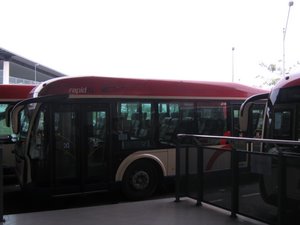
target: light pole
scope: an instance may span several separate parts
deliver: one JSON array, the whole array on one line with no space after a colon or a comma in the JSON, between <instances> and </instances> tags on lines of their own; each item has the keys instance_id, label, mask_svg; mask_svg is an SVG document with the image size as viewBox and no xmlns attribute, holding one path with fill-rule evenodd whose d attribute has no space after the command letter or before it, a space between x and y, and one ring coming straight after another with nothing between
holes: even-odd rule
<instances>
[{"instance_id":1,"label":"light pole","mask_svg":"<svg viewBox=\"0 0 300 225\"><path fill-rule=\"evenodd\" d=\"M232 47L232 82L234 82L234 55L235 47Z\"/></svg>"},{"instance_id":2,"label":"light pole","mask_svg":"<svg viewBox=\"0 0 300 225\"><path fill-rule=\"evenodd\" d=\"M34 67L34 73L35 71L34 75L35 73L34 81L36 84L37 74L37 67L41 64L36 63Z\"/></svg>"},{"instance_id":3,"label":"light pole","mask_svg":"<svg viewBox=\"0 0 300 225\"><path fill-rule=\"evenodd\" d=\"M283 29L283 54L282 61L283 65L281 66L283 66L282 71L282 75L285 76L285 40L287 28L289 19L290 9L292 5L293 7L294 2L292 1L290 1L289 4L288 13L285 27Z\"/></svg>"}]
</instances>

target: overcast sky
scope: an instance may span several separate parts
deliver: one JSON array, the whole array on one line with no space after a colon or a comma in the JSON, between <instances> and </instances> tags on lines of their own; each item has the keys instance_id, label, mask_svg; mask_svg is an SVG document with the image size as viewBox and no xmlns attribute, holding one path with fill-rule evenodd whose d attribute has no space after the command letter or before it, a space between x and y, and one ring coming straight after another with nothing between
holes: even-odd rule
<instances>
[{"instance_id":1,"label":"overcast sky","mask_svg":"<svg viewBox=\"0 0 300 225\"><path fill-rule=\"evenodd\" d=\"M232 61L234 65L234 80L242 83L253 84L257 83L255 76L266 72L259 65L260 61L267 64L276 63L282 58L283 29L286 23L288 11L288 0L218 0L210 1L194 0L55 0L1 0L1 24L0 47L58 71L70 75L93 75L177 79L232 81ZM296 0L291 8L286 38L286 67L291 66L300 60L300 1Z\"/></svg>"}]
</instances>

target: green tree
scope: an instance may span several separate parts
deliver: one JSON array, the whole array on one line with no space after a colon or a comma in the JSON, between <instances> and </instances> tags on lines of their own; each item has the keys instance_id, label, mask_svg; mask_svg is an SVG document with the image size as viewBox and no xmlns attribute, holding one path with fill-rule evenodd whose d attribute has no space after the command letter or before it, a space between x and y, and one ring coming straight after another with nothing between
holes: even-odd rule
<instances>
[{"instance_id":1,"label":"green tree","mask_svg":"<svg viewBox=\"0 0 300 225\"><path fill-rule=\"evenodd\" d=\"M280 60L276 63L267 64L263 62L260 62L259 65L264 68L269 72L271 73L270 76L262 75L257 75L256 78L262 80L262 85L260 86L265 86L270 87L274 86L282 77L282 61ZM286 75L290 74L292 70L300 66L300 62L298 60L296 63L291 66L290 65L287 69L286 67Z\"/></svg>"}]
</instances>

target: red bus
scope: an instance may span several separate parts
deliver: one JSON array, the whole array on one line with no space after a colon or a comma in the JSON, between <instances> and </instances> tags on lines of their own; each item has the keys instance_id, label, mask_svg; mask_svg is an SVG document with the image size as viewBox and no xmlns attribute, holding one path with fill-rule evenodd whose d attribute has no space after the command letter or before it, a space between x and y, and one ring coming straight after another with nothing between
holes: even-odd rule
<instances>
[{"instance_id":1,"label":"red bus","mask_svg":"<svg viewBox=\"0 0 300 225\"><path fill-rule=\"evenodd\" d=\"M155 80L101 77L91 76L83 77L67 77L50 80L43 83L36 87L31 97L15 106L12 113L14 130L18 135L16 148L17 166L17 171L21 187L39 189L51 195L60 195L95 191L111 189L117 185L129 199L139 199L150 197L164 179L175 175L175 150L176 134L183 133L222 135L226 132L232 135L239 135L238 114L241 103L251 95L265 92L262 90L235 83L215 82ZM210 165L212 171L222 164L215 162L215 166Z\"/></svg>"},{"instance_id":2,"label":"red bus","mask_svg":"<svg viewBox=\"0 0 300 225\"><path fill-rule=\"evenodd\" d=\"M21 85L14 84L8 85L0 84L0 136L5 137L13 135L7 116L8 116L8 111L19 101L27 98L30 92L34 86L32 85L25 85L19 84ZM9 141L8 143L3 143L1 147L2 147L3 151L3 164L4 174L8 176L9 175L14 174L15 163L15 159L14 154L12 154L14 143Z\"/></svg>"},{"instance_id":3,"label":"red bus","mask_svg":"<svg viewBox=\"0 0 300 225\"><path fill-rule=\"evenodd\" d=\"M249 130L249 125L247 125L248 115L250 115L249 110L251 109L250 105L254 104L260 100L267 100L265 113L263 118L261 133L261 137L268 139L290 140L299 141L300 137L300 73L283 78L274 86L269 94L262 94L251 97L241 106L241 115L242 115L240 123L241 129L246 132ZM278 168L278 163L273 160L272 163L266 161L265 165L269 165L261 171L262 177L260 186L262 195L266 202L275 205L277 204L278 178L277 172ZM300 191L299 187L300 183L300 159L287 159L286 164L286 188L287 201L291 204L295 203L299 205L300 201ZM274 146L262 145L259 150L263 152L268 152L276 154L280 151L289 154L300 153L299 145L290 147L286 146Z\"/></svg>"}]
</instances>

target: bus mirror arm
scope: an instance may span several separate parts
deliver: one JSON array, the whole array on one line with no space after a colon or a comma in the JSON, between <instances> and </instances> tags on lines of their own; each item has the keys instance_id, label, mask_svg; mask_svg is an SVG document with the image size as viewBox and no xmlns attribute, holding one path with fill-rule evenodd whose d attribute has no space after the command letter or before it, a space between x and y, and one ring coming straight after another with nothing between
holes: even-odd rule
<instances>
[{"instance_id":1,"label":"bus mirror arm","mask_svg":"<svg viewBox=\"0 0 300 225\"><path fill-rule=\"evenodd\" d=\"M247 132L248 126L248 119L249 111L251 107L253 104L253 102L245 102L245 104L242 104L241 108L240 109L240 115L239 119L240 129L241 132Z\"/></svg>"},{"instance_id":2,"label":"bus mirror arm","mask_svg":"<svg viewBox=\"0 0 300 225\"><path fill-rule=\"evenodd\" d=\"M266 99L268 98L269 94L268 92L263 94L254 95L245 100L245 102L241 105L240 109L240 113L239 120L240 128L241 132L247 132L248 128L249 116L249 112L251 108L255 101Z\"/></svg>"}]
</instances>

